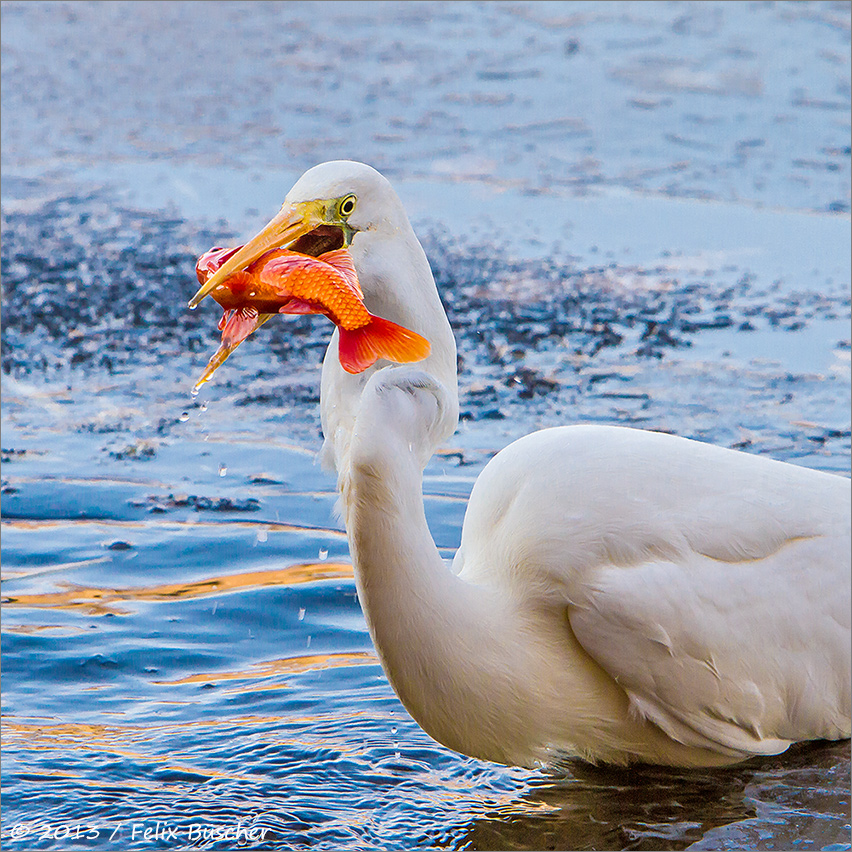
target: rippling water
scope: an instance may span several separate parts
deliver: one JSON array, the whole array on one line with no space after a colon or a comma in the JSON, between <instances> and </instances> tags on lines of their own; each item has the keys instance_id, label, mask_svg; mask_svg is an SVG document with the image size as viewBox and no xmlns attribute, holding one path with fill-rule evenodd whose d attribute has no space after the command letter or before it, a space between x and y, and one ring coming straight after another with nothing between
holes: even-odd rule
<instances>
[{"instance_id":1,"label":"rippling water","mask_svg":"<svg viewBox=\"0 0 852 852\"><path fill-rule=\"evenodd\" d=\"M447 557L457 545L467 494L487 458L511 440L537 427L578 420L656 428L849 476L849 11L847 3L27 3L3 2L3 400L2 837L4 849L589 849L849 849L850 743L799 746L778 757L717 771L594 768L577 762L542 772L505 768L458 756L427 738L396 699L375 657L356 597L346 540L334 513L334 481L317 467L318 333L287 325L309 342L296 354L285 331L248 341L195 401L187 393L213 342L213 314L191 317L209 338L154 303L183 303L194 290L191 260L203 233L246 235L270 217L302 169L335 156L367 160L391 175L425 240L458 333L463 417L458 433L428 467L425 488L429 526ZM553 294L578 286L591 292L589 311L567 314Z\"/></svg>"},{"instance_id":2,"label":"rippling water","mask_svg":"<svg viewBox=\"0 0 852 852\"><path fill-rule=\"evenodd\" d=\"M309 452L272 441L264 442L261 470L255 447L235 442L180 441L148 460L56 474L60 458L74 456L83 468L93 464L82 445L59 434L28 443L27 455L7 463L18 471L4 499L4 826L20 821L21 847L68 847L69 836L94 849L162 842L143 831L159 824L191 844L196 826L241 827L280 844L346 848L453 839L450 826L435 835L422 817L423 808L437 823L510 801L516 791L517 773L461 760L432 743L407 716L391 692L372 651L357 601L343 533L329 526L334 495ZM210 505L262 505L260 512L209 508L197 495L212 494ZM459 511L458 484L440 501Z\"/></svg>"},{"instance_id":3,"label":"rippling water","mask_svg":"<svg viewBox=\"0 0 852 852\"><path fill-rule=\"evenodd\" d=\"M185 393L192 367L172 375L175 392L163 395L137 412L136 433L109 431L126 410L114 406L143 375L133 371L101 387L83 374L65 376L74 383L10 383L4 404L3 649L4 849L231 848L236 840L261 848L671 848L792 848L848 848L849 744L805 746L774 759L716 772L680 772L662 769L605 770L572 763L559 772L509 769L458 756L435 744L413 723L392 692L375 657L358 604L344 535L334 520L333 481L315 465L311 418L248 415L226 397L194 404ZM448 556L456 545L467 494L489 451L482 446L491 433L470 425L426 470L427 513L436 540ZM164 410L173 413L170 430L153 438L150 428ZM652 417L666 408L665 396L653 394Z\"/></svg>"}]
</instances>

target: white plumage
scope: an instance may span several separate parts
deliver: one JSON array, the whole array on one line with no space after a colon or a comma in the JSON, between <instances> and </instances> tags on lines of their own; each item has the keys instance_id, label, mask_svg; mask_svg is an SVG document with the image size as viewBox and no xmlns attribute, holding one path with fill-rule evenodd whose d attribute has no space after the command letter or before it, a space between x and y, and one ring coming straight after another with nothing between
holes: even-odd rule
<instances>
[{"instance_id":1,"label":"white plumage","mask_svg":"<svg viewBox=\"0 0 852 852\"><path fill-rule=\"evenodd\" d=\"M431 736L459 752L499 762L530 765L564 754L619 764L637 760L685 766L719 765L782 751L796 741L850 736L850 489L845 478L658 433L615 427L579 425L542 430L509 445L487 465L473 488L453 569L442 560L426 526L422 494L422 471L435 448L453 432L458 416L455 346L428 264L397 196L383 176L364 164L332 161L307 171L287 196L286 209L351 195L358 201L347 221L322 220L351 230L352 254L369 310L429 338L433 355L416 366L381 363L356 377L342 371L333 339L322 369L322 412L326 461L336 467L360 601L385 671L406 708Z\"/></svg>"}]
</instances>

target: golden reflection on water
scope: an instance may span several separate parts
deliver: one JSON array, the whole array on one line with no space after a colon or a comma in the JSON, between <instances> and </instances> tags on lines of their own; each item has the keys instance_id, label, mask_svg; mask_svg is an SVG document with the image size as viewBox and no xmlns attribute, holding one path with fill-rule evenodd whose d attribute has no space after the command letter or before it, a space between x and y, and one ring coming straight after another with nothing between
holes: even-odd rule
<instances>
[{"instance_id":1,"label":"golden reflection on water","mask_svg":"<svg viewBox=\"0 0 852 852\"><path fill-rule=\"evenodd\" d=\"M28 624L24 625L3 626L3 632L25 635L33 635L47 631L60 631L62 635L78 635L86 632L85 628L56 624L41 624L37 625ZM56 633L52 635L60 635Z\"/></svg>"},{"instance_id":2,"label":"golden reflection on water","mask_svg":"<svg viewBox=\"0 0 852 852\"><path fill-rule=\"evenodd\" d=\"M188 582L145 587L111 588L86 587L63 583L64 590L50 593L8 595L3 598L3 607L49 608L84 612L88 615L127 614L128 610L116 605L119 601L163 601L182 600L232 592L244 589L274 586L289 586L333 579L349 579L354 576L351 564L335 562L298 563L284 568L229 575Z\"/></svg>"},{"instance_id":3,"label":"golden reflection on water","mask_svg":"<svg viewBox=\"0 0 852 852\"><path fill-rule=\"evenodd\" d=\"M220 672L199 673L182 678L168 681L153 681L159 685L179 685L193 683L208 683L215 684L223 681L239 679L255 680L285 674L297 674L310 671L350 666L378 664L378 658L373 652L361 652L339 653L308 655L252 664L247 670ZM254 686L250 688L253 692L258 687ZM234 690L234 692L241 692L246 690Z\"/></svg>"}]
</instances>

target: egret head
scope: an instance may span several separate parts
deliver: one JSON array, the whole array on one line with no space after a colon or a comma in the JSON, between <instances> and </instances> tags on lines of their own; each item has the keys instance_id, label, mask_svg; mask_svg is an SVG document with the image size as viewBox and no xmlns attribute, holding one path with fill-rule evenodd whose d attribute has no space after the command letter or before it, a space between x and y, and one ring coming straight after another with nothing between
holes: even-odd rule
<instances>
[{"instance_id":1,"label":"egret head","mask_svg":"<svg viewBox=\"0 0 852 852\"><path fill-rule=\"evenodd\" d=\"M324 252L350 245L358 232L393 227L393 220L401 211L405 215L398 197L389 183L379 172L367 165L352 161L331 161L317 166L304 173L287 195L280 211L263 229L218 269L190 301L189 306L193 309L228 276L245 267L270 250L281 247L316 256Z\"/></svg>"}]
</instances>

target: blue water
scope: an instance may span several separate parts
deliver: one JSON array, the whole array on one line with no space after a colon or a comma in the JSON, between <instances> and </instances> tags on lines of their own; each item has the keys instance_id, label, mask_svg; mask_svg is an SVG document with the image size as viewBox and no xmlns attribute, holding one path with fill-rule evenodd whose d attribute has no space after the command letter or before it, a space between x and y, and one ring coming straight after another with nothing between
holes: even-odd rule
<instances>
[{"instance_id":1,"label":"blue water","mask_svg":"<svg viewBox=\"0 0 852 852\"><path fill-rule=\"evenodd\" d=\"M245 838L252 848L543 848L556 837L559 848L679 848L698 841L701 848L736 848L759 837L842 839L846 834L848 744L816 746L745 767L709 773L646 769L616 772L575 767L565 775L509 769L460 757L435 744L414 724L392 693L372 650L356 597L345 538L334 518L334 482L316 466L307 434L288 444L287 421L242 414L226 399L186 406L169 433L143 443L126 432L94 432L85 385L68 399L12 384L4 408L4 444L27 449L4 465L3 591L4 841L11 848L233 848L222 831ZM425 483L427 514L436 539L449 555L456 544L467 494L487 454L474 447L485 435L469 424L460 444L432 462ZM115 459L129 448L136 448L139 459Z\"/></svg>"},{"instance_id":2,"label":"blue water","mask_svg":"<svg viewBox=\"0 0 852 852\"><path fill-rule=\"evenodd\" d=\"M7 833L20 820L20 848L69 848L69 840L86 848L174 848L175 843L144 838L144 830L162 823L192 846L194 825L264 829L267 843L340 848L452 843L456 821L511 799L530 774L460 759L429 740L400 707L377 663L356 598L344 535L332 522L333 484L305 450L273 439L264 441L261 467L256 444L205 433L205 412L196 409L182 431L147 460L119 463L91 456L99 439L42 432L41 440L28 440L12 423L4 425L4 441L27 446L28 456L6 463L15 492L4 494L4 777L8 784L3 817ZM433 515L451 545L472 479L435 471ZM178 505L192 495L258 502L255 511L213 511ZM265 471L275 471L276 481L253 484Z\"/></svg>"},{"instance_id":3,"label":"blue water","mask_svg":"<svg viewBox=\"0 0 852 852\"><path fill-rule=\"evenodd\" d=\"M560 260L582 282L623 294L695 291L697 318L730 311L737 324L698 330L657 357L638 357L644 325L626 329L623 344L590 353L569 336L518 350L502 331L459 326L463 422L429 466L424 487L429 527L447 557L456 547L469 488L492 453L531 429L570 421L617 423L664 430L849 476L850 461L849 10L845 3L5 3L2 7L2 147L4 234L38 257L41 204L54 197L107 222L116 243L144 255L147 237L124 208L247 236L274 213L295 177L315 162L346 155L371 162L392 177L443 281L484 252L507 260L481 288L482 300L536 304L554 283L507 262ZM271 355L261 333L247 342L195 400L188 391L210 354L149 336L112 370L63 358L46 328L18 338L4 328L3 347L24 346L36 367L4 372L2 418L2 837L4 849L567 849L849 849L849 743L808 745L768 760L713 772L596 769L577 763L557 772L505 768L461 757L436 744L408 717L378 665L357 600L345 536L334 512L335 482L314 461L321 442L316 403L269 393L279 383L318 387L318 366ZM83 293L103 246L82 226L68 237ZM520 364L550 378L558 389L532 400L514 392L508 375ZM201 308L196 319L215 338L213 313ZM195 283L188 267L184 292L157 295L185 301ZM742 316L752 317L754 331L737 330ZM59 284L44 272L44 291Z\"/></svg>"}]
</instances>

